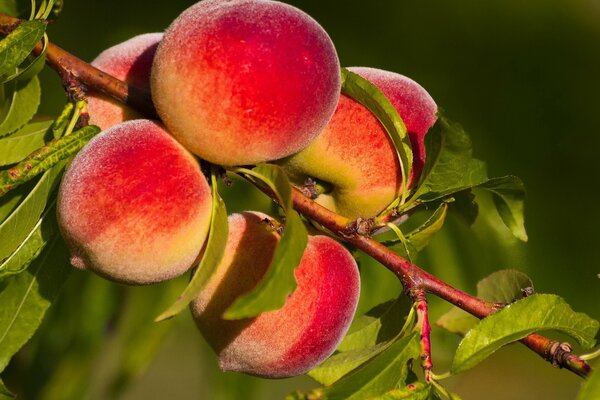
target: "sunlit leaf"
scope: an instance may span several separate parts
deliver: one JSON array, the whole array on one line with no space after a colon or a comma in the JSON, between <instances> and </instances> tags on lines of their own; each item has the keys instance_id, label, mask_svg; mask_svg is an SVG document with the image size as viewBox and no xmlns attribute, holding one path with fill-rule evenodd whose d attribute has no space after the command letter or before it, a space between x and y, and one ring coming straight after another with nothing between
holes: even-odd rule
<instances>
[{"instance_id":1,"label":"sunlit leaf","mask_svg":"<svg viewBox=\"0 0 600 400\"><path fill-rule=\"evenodd\" d=\"M533 290L533 284L530 278L525 274L517 270L508 269L495 272L478 282L477 287L477 297L489 301L503 303L510 303L515 301L524 297L524 290ZM438 319L437 325L451 332L463 335L477 324L478 319L457 307L453 307L451 310Z\"/></svg>"},{"instance_id":2,"label":"sunlit leaf","mask_svg":"<svg viewBox=\"0 0 600 400\"><path fill-rule=\"evenodd\" d=\"M373 84L359 75L342 67L342 92L360 103L370 110L378 119L384 127L395 146L399 159L402 171L403 182L408 182L408 177L412 167L412 161L413 157L410 139L409 139L405 125L397 110L381 91Z\"/></svg>"},{"instance_id":3,"label":"sunlit leaf","mask_svg":"<svg viewBox=\"0 0 600 400\"><path fill-rule=\"evenodd\" d=\"M452 366L453 373L461 372L473 367L504 345L518 340L534 332L542 330L554 330L563 332L574 338L585 348L591 348L595 342L595 337L600 324L583 313L575 313L563 299L555 295L537 294L518 301L480 321L473 329L468 332L458 347Z\"/></svg>"},{"instance_id":4,"label":"sunlit leaf","mask_svg":"<svg viewBox=\"0 0 600 400\"><path fill-rule=\"evenodd\" d=\"M13 31L0 41L0 76L12 74L15 70L27 57L36 45L42 39L47 25L41 21L33 20L21 22Z\"/></svg>"},{"instance_id":5,"label":"sunlit leaf","mask_svg":"<svg viewBox=\"0 0 600 400\"><path fill-rule=\"evenodd\" d=\"M386 392L404 384L409 370L408 361L419 357L420 347L416 332L394 342L369 362L364 364L338 381L333 385L323 389L327 399L334 400L338 399L351 400L363 399L384 394Z\"/></svg>"},{"instance_id":6,"label":"sunlit leaf","mask_svg":"<svg viewBox=\"0 0 600 400\"><path fill-rule=\"evenodd\" d=\"M238 319L251 317L266 311L278 309L284 305L288 295L294 291L297 285L294 275L294 270L299 264L308 241L306 229L298 213L292 210L286 215L285 228L278 243L270 266L265 275L255 288L250 292L237 299L224 314L225 319Z\"/></svg>"},{"instance_id":7,"label":"sunlit leaf","mask_svg":"<svg viewBox=\"0 0 600 400\"><path fill-rule=\"evenodd\" d=\"M23 127L7 137L0 139L0 166L17 163L21 161L31 153L46 144L46 141L50 138L48 129L51 125L53 121L44 121L42 122L33 122Z\"/></svg>"},{"instance_id":8,"label":"sunlit leaf","mask_svg":"<svg viewBox=\"0 0 600 400\"><path fill-rule=\"evenodd\" d=\"M178 297L175 303L157 317L155 321L161 321L177 314L187 307L190 302L197 297L200 292L217 268L224 254L228 235L228 224L227 211L224 203L217 190L217 182L214 173L212 176L212 192L213 192L211 221L209 230L209 234L199 266L196 269L190 282L186 288Z\"/></svg>"},{"instance_id":9,"label":"sunlit leaf","mask_svg":"<svg viewBox=\"0 0 600 400\"><path fill-rule=\"evenodd\" d=\"M31 154L18 164L6 170L0 171L0 196L1 196L18 186L28 181L59 163L75 154L97 134L100 132L100 128L91 124L68 135L52 141L38 150Z\"/></svg>"},{"instance_id":10,"label":"sunlit leaf","mask_svg":"<svg viewBox=\"0 0 600 400\"><path fill-rule=\"evenodd\" d=\"M600 374L597 369L591 373L591 374L583 384L581 389L578 394L577 400L583 400L600 399Z\"/></svg>"},{"instance_id":11,"label":"sunlit leaf","mask_svg":"<svg viewBox=\"0 0 600 400\"><path fill-rule=\"evenodd\" d=\"M0 280L8 276L20 273L37 257L49 241L51 241L58 233L58 228L56 220L54 207L50 207L17 248L7 259L0 263Z\"/></svg>"},{"instance_id":12,"label":"sunlit leaf","mask_svg":"<svg viewBox=\"0 0 600 400\"><path fill-rule=\"evenodd\" d=\"M0 294L0 372L4 369L13 355L28 341L39 326L46 311L53 301L60 288L68 276L71 268L68 264L67 252L62 241L57 238L48 245L40 257L23 273L14 276L7 280L3 289Z\"/></svg>"},{"instance_id":13,"label":"sunlit leaf","mask_svg":"<svg viewBox=\"0 0 600 400\"><path fill-rule=\"evenodd\" d=\"M41 90L38 78L34 77L28 81L14 80L3 85L4 97L0 106L0 138L15 131L23 126L30 121L37 111L40 102Z\"/></svg>"},{"instance_id":14,"label":"sunlit leaf","mask_svg":"<svg viewBox=\"0 0 600 400\"><path fill-rule=\"evenodd\" d=\"M33 188L15 210L11 214L0 226L0 256L0 260L4 260L12 253L31 232L37 223L44 210L52 192L58 183L66 162L62 162L44 173Z\"/></svg>"},{"instance_id":15,"label":"sunlit leaf","mask_svg":"<svg viewBox=\"0 0 600 400\"><path fill-rule=\"evenodd\" d=\"M392 390L386 393L381 396L372 398L371 400L425 400L429 399L432 391L432 385L426 382L418 381L401 388Z\"/></svg>"}]
</instances>

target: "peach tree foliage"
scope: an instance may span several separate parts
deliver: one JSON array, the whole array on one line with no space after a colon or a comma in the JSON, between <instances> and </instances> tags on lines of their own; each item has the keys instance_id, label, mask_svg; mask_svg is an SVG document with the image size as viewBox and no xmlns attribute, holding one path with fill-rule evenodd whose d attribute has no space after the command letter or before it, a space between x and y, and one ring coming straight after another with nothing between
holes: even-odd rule
<instances>
[{"instance_id":1,"label":"peach tree foliage","mask_svg":"<svg viewBox=\"0 0 600 400\"><path fill-rule=\"evenodd\" d=\"M0 46L0 289L0 372L6 369L14 355L32 338L71 274L67 249L59 233L55 213L57 187L67 164L84 145L101 130L97 126L81 124L80 115L86 104L77 93L77 86L64 77L69 96L61 114L51 119L35 118L42 94L37 75L44 67L48 39L45 20L57 17L62 1L27 2L10 0L0 3L0 13L24 19L18 26L3 22ZM579 343L586 350L594 347L599 322L572 310L565 300L554 294L534 294L532 281L522 273L504 269L479 282L477 297L499 304L498 311L480 321L455 306L437 322L449 331L463 336L448 374L420 376L425 315L414 297L403 295L356 317L348 333L332 356L307 374L323 386L308 393L293 393L289 398L308 399L399 399L458 398L443 387L443 378L473 368L493 352L538 331L558 330ZM270 163L224 170L212 165L208 170L213 197L209 234L204 254L185 287L170 283L157 286L151 292L128 294L126 289L104 282L84 282L79 293L71 290L60 294L73 297L86 312L77 318L57 312L44 322L60 329L61 324L79 323L87 329L70 333L68 337L42 339L28 356L43 365L46 357L64 357L67 368L55 372L75 371L82 376L89 372L89 361L101 344L108 325L125 348L118 371L110 379L112 394L118 394L132 377L149 363L172 324L168 319L184 311L209 279L223 256L227 232L227 205L218 192L227 176L241 176L265 193L280 207L274 214L284 220L278 245L266 276L253 290L238 298L224 314L227 319L245 318L280 308L296 286L293 273L307 244L306 217L295 209L292 184L281 168ZM488 177L484 163L472 157L471 142L463 129L440 112L438 121L426 136L427 162L416 186L402 194L380 217L387 222L391 214L410 216L419 212L423 222L411 229L389 222L389 231L372 237L409 261L428 245L430 239L443 228L447 213L456 213L471 223L478 217L478 197L487 191L505 225L520 240L527 241L523 215L525 188L517 176ZM411 167L411 146L403 122L394 107L376 87L352 72L342 69L342 92L369 108L385 128L395 146L405 182ZM600 398L600 378L593 372L582 388L579 399ZM86 389L75 384L57 389L79 394ZM14 397L0 379L0 398ZM52 382L53 377L47 367L42 378ZM77 351L65 352L70 342L77 344ZM329 232L335 238L344 243L345 235ZM325 231L318 220L312 221L314 227ZM93 290L94 299L85 297L86 290ZM31 52L41 40L42 51Z\"/></svg>"}]
</instances>

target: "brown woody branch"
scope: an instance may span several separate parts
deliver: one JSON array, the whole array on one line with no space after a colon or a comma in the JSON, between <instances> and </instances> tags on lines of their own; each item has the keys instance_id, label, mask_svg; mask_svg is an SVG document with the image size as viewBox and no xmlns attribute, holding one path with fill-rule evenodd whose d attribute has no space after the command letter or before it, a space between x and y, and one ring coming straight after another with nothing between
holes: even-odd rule
<instances>
[{"instance_id":1,"label":"brown woody branch","mask_svg":"<svg viewBox=\"0 0 600 400\"><path fill-rule=\"evenodd\" d=\"M453 287L418 267L371 238L349 229L353 222L319 205L306 196L300 190L293 188L293 206L299 213L323 226L339 237L372 257L394 273L400 280L408 296L420 293L424 299L425 293L433 294L464 310L478 318L484 318L497 311L504 306L477 298ZM73 80L89 88L101 92L129 105L149 117L157 117L148 93L130 86L123 82L95 68L52 43L47 43L47 64L57 71L65 84ZM571 352L571 348L567 344L558 342L537 334L531 334L520 341L555 366L568 369L584 378L592 371L588 363ZM7 34L15 28L20 20L0 13L0 33ZM38 54L43 50L40 42L33 52Z\"/></svg>"}]
</instances>

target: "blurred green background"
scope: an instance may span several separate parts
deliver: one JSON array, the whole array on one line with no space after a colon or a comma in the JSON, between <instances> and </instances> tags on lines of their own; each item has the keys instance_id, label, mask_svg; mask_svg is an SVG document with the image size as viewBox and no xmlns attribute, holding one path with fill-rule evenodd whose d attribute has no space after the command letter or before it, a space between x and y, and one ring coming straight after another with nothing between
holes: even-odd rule
<instances>
[{"instance_id":1,"label":"blurred green background","mask_svg":"<svg viewBox=\"0 0 600 400\"><path fill-rule=\"evenodd\" d=\"M599 206L600 169L598 165L600 97L600 3L593 0L505 0L490 2L467 0L461 2L402 0L323 2L289 1L318 20L334 40L343 66L372 66L402 73L421 83L452 119L461 123L474 140L475 156L488 162L490 176L513 174L521 177L527 186L526 223L530 240L526 245L514 242L494 213L485 213L471 230L452 217L442 232L418 259L420 265L460 288L473 292L477 281L497 269L516 268L530 274L538 291L564 296L574 309L600 319ZM159 327L149 322L186 282L181 280L161 287L124 289L76 271L34 341L17 358L8 372L7 383L19 386L26 398L221 399L279 399L291 390L315 386L308 377L271 381L218 372L215 358L185 313ZM166 2L134 0L67 1L61 16L49 29L50 40L89 62L102 50L137 34L162 30L193 1L173 0ZM557 370L518 344L499 352L476 369L448 381L448 385L465 399L573 399L581 381L573 373ZM401 291L394 277L364 256L362 311ZM434 328L433 358L438 374L448 368L458 338ZM60 82L52 71L44 71L42 114L55 115L64 103ZM239 183L227 192L229 211L247 208L246 198L254 199L254 208L270 209L268 203L251 189ZM159 355L140 376L134 371L155 348ZM447 304L431 299L433 320L449 308ZM113 370L131 366L115 380ZM136 332L141 326L146 330L142 338ZM115 318L115 309L126 309ZM127 385L130 374L136 377ZM29 370L30 376L18 375Z\"/></svg>"}]
</instances>

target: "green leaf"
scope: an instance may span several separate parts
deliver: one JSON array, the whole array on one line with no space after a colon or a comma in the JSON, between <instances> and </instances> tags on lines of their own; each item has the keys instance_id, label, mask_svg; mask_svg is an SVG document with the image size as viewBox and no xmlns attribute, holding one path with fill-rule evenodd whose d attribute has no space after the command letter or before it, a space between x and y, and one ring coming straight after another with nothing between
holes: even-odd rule
<instances>
[{"instance_id":1,"label":"green leaf","mask_svg":"<svg viewBox=\"0 0 600 400\"><path fill-rule=\"evenodd\" d=\"M524 289L533 290L533 284L530 278L525 274L517 270L508 269L495 272L478 282L477 287L477 297L493 302L506 303L511 303L524 297ZM445 314L437 321L437 325L451 332L464 335L477 324L478 319L457 307L453 307L450 311Z\"/></svg>"},{"instance_id":2,"label":"green leaf","mask_svg":"<svg viewBox=\"0 0 600 400\"><path fill-rule=\"evenodd\" d=\"M0 236L2 239L0 242L0 260L4 260L15 251L20 244L31 232L39 220L54 189L60 180L66 162L61 162L50 170L46 171L18 207L14 211L0 226Z\"/></svg>"},{"instance_id":3,"label":"green leaf","mask_svg":"<svg viewBox=\"0 0 600 400\"><path fill-rule=\"evenodd\" d=\"M350 328L348 333L339 346L336 353L307 374L324 385L331 385L350 372L383 352L394 342L403 337L405 332L413 332L415 325L415 320L410 312L412 306L406 297L402 296L396 300L387 302L376 306L361 317L357 317Z\"/></svg>"},{"instance_id":4,"label":"green leaf","mask_svg":"<svg viewBox=\"0 0 600 400\"><path fill-rule=\"evenodd\" d=\"M252 317L266 311L279 309L284 305L288 295L294 291L297 285L294 275L294 270L299 264L308 241L307 231L299 215L292 209L286 216L285 228L275 250L272 262L264 277L252 291L238 298L224 314L224 319L239 319Z\"/></svg>"},{"instance_id":5,"label":"green leaf","mask_svg":"<svg viewBox=\"0 0 600 400\"><path fill-rule=\"evenodd\" d=\"M218 192L216 176L213 172L211 179L213 195L211 222L207 242L200 263L186 289L180 294L175 303L157 317L155 321L160 321L172 317L182 311L191 301L197 297L204 286L216 270L224 254L228 235L228 222L227 211L224 203Z\"/></svg>"},{"instance_id":6,"label":"green leaf","mask_svg":"<svg viewBox=\"0 0 600 400\"><path fill-rule=\"evenodd\" d=\"M577 400L583 400L600 399L600 374L596 368L588 378L583 384L581 389L578 394Z\"/></svg>"},{"instance_id":7,"label":"green leaf","mask_svg":"<svg viewBox=\"0 0 600 400\"><path fill-rule=\"evenodd\" d=\"M34 20L23 22L2 40L0 40L0 76L5 75L12 74L15 70L27 57L42 38L45 32L46 24L40 21Z\"/></svg>"},{"instance_id":8,"label":"green leaf","mask_svg":"<svg viewBox=\"0 0 600 400\"><path fill-rule=\"evenodd\" d=\"M420 381L409 384L402 388L392 390L378 397L372 398L372 400L425 400L429 399L432 391L432 386L428 383Z\"/></svg>"},{"instance_id":9,"label":"green leaf","mask_svg":"<svg viewBox=\"0 0 600 400\"><path fill-rule=\"evenodd\" d=\"M326 398L332 400L340 399L349 400L356 400L381 395L399 385L403 385L409 370L409 361L418 358L420 351L420 347L417 334L413 333L394 342L369 362L364 364L338 381L332 386L323 389Z\"/></svg>"},{"instance_id":10,"label":"green leaf","mask_svg":"<svg viewBox=\"0 0 600 400\"><path fill-rule=\"evenodd\" d=\"M465 337L461 342L456 352L452 367L452 372L457 373L470 369L504 345L519 340L531 333L543 330L556 330L567 334L574 338L585 348L590 348L594 346L596 334L600 324L583 313L575 313L562 298L554 295L539 294L525 298L514 303L480 321Z\"/></svg>"},{"instance_id":11,"label":"green leaf","mask_svg":"<svg viewBox=\"0 0 600 400\"><path fill-rule=\"evenodd\" d=\"M411 145L406 128L397 110L385 95L374 85L359 75L352 72L342 67L342 92L360 103L370 110L378 119L384 127L395 146L399 159L402 171L403 182L406 183L412 167L412 161L413 157ZM407 192L403 189L402 200ZM402 186L406 188L406 184Z\"/></svg>"},{"instance_id":12,"label":"green leaf","mask_svg":"<svg viewBox=\"0 0 600 400\"><path fill-rule=\"evenodd\" d=\"M39 174L49 169L58 163L69 158L75 154L97 134L100 132L100 128L91 124L67 136L52 140L48 145L44 146L30 155L18 164L6 170L0 171L0 196L1 196L18 186L30 180Z\"/></svg>"},{"instance_id":13,"label":"green leaf","mask_svg":"<svg viewBox=\"0 0 600 400\"><path fill-rule=\"evenodd\" d=\"M15 398L15 396L8 390L0 378L0 400L11 400Z\"/></svg>"},{"instance_id":14,"label":"green leaf","mask_svg":"<svg viewBox=\"0 0 600 400\"><path fill-rule=\"evenodd\" d=\"M504 176L506 177L494 178L489 180L477 186L492 193L499 214L505 224L510 230L514 236L523 241L529 240L524 225L524 210L525 188L523 183L517 176Z\"/></svg>"},{"instance_id":15,"label":"green leaf","mask_svg":"<svg viewBox=\"0 0 600 400\"><path fill-rule=\"evenodd\" d=\"M0 280L4 279L5 277L23 272L29 265L40 253L49 241L51 241L58 233L58 228L55 213L55 209L52 205L44 214L26 237L10 256L0 263Z\"/></svg>"},{"instance_id":16,"label":"green leaf","mask_svg":"<svg viewBox=\"0 0 600 400\"><path fill-rule=\"evenodd\" d=\"M30 121L37 111L40 102L41 92L39 81L37 77L34 77L28 81L14 80L3 85L4 97L3 104L0 104L0 138L15 131Z\"/></svg>"},{"instance_id":17,"label":"green leaf","mask_svg":"<svg viewBox=\"0 0 600 400\"><path fill-rule=\"evenodd\" d=\"M450 194L476 186L487 180L485 164L481 161L472 158L472 145L468 136L459 125L451 122L440 114L438 120L428 134L428 142L433 148L431 158L428 152L428 165L424 171L423 177L415 193L411 198L425 202L439 199Z\"/></svg>"},{"instance_id":18,"label":"green leaf","mask_svg":"<svg viewBox=\"0 0 600 400\"><path fill-rule=\"evenodd\" d=\"M8 216L13 212L34 186L35 181L32 181L10 192L4 196L0 198L0 224L5 221Z\"/></svg>"},{"instance_id":19,"label":"green leaf","mask_svg":"<svg viewBox=\"0 0 600 400\"><path fill-rule=\"evenodd\" d=\"M421 225L406 235L406 241L413 247L416 252L423 250L429 243L435 234L436 234L440 231L444 224L447 213L448 205L446 202L441 202L440 204L431 216ZM394 246L402 241L399 239L383 242L381 243L386 246Z\"/></svg>"},{"instance_id":20,"label":"green leaf","mask_svg":"<svg viewBox=\"0 0 600 400\"><path fill-rule=\"evenodd\" d=\"M22 160L35 150L45 145L49 138L49 128L52 124L52 121L45 121L41 122L35 122L28 124L9 136L0 140L0 166L17 163Z\"/></svg>"},{"instance_id":21,"label":"green leaf","mask_svg":"<svg viewBox=\"0 0 600 400\"><path fill-rule=\"evenodd\" d=\"M0 372L4 369L14 354L28 341L39 326L45 313L52 303L60 288L67 278L71 269L68 262L67 252L62 241L57 238L49 244L40 257L23 273L14 276L7 280L3 289L0 293L0 335Z\"/></svg>"},{"instance_id":22,"label":"green leaf","mask_svg":"<svg viewBox=\"0 0 600 400\"><path fill-rule=\"evenodd\" d=\"M299 265L308 241L307 231L299 215L292 207L292 192L291 185L284 171L279 166L268 164L261 164L251 170L238 169L239 173L244 173L259 181L275 194L286 215L285 227L275 250L273 259L264 277L252 291L236 299L224 314L225 319L239 319L251 317L266 311L278 309L284 305L288 295L296 289L296 281L294 275L295 268Z\"/></svg>"},{"instance_id":23,"label":"green leaf","mask_svg":"<svg viewBox=\"0 0 600 400\"><path fill-rule=\"evenodd\" d=\"M380 304L370 310L360 317L356 317L343 340L338 347L338 351L348 351L358 349L364 349L389 340L395 337L402 330L412 305L408 300L406 296L402 296L397 299Z\"/></svg>"}]
</instances>

